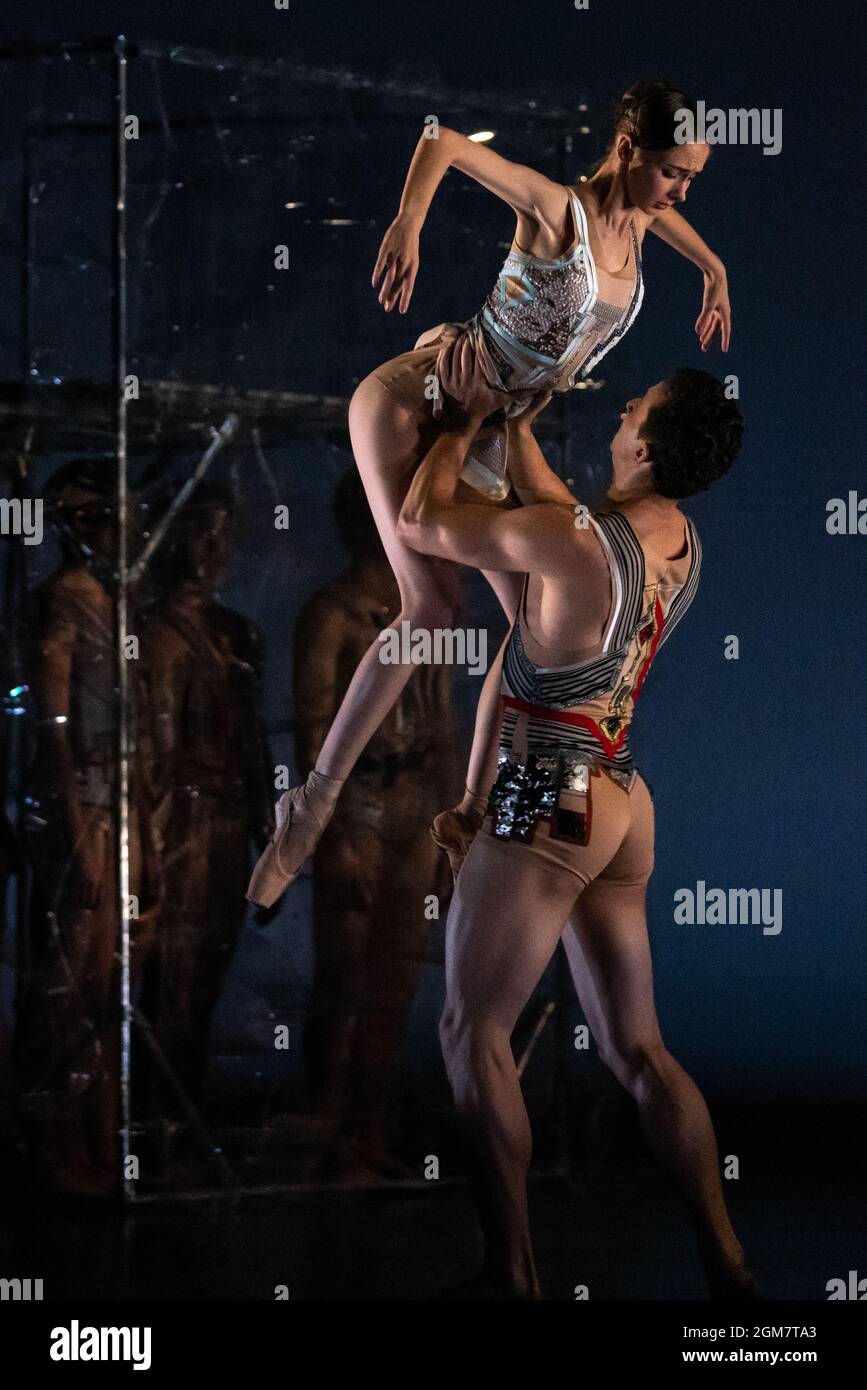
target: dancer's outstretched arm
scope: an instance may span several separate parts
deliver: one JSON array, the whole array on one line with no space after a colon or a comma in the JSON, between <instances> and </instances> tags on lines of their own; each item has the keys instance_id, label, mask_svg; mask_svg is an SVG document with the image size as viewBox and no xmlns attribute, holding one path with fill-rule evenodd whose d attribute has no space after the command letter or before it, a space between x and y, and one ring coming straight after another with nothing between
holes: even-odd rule
<instances>
[{"instance_id":1,"label":"dancer's outstretched arm","mask_svg":"<svg viewBox=\"0 0 867 1390\"><path fill-rule=\"evenodd\" d=\"M548 464L533 434L533 421L551 400L552 392L547 391L536 398L529 407L518 416L512 417L507 421L508 441L509 477L515 491L523 505L548 502L576 504L577 500L563 481Z\"/></svg>"},{"instance_id":2,"label":"dancer's outstretched arm","mask_svg":"<svg viewBox=\"0 0 867 1390\"><path fill-rule=\"evenodd\" d=\"M455 508L454 499L461 462L480 422L496 403L496 393L491 393L480 376L476 383L485 393L480 411L453 411L450 418L457 428L452 442L430 451L416 476L398 522L398 532L417 548L426 550L431 540L431 526L440 523L439 541L453 523L455 510L463 514L457 525L465 527L468 512L475 514L475 530L493 519L492 512L501 517L518 514L462 502ZM562 532L564 504L573 509L576 499L547 463L532 433L533 421L551 398L551 391L540 393L526 410L508 422L509 438L510 478L523 507L539 512L541 503L556 506ZM465 793L459 808L466 815L481 819L489 790L496 776L502 662L507 636L486 676L478 704ZM526 568L520 548L506 556L498 543L489 550L486 569L522 572ZM451 558L470 564L476 563L467 544L458 541L449 547ZM452 360L462 354L469 358L467 339L442 354ZM450 378L452 400L459 401L463 394L456 379ZM450 465L437 472L444 458Z\"/></svg>"},{"instance_id":3,"label":"dancer's outstretched arm","mask_svg":"<svg viewBox=\"0 0 867 1390\"><path fill-rule=\"evenodd\" d=\"M512 417L507 423L509 438L509 472L512 485L522 504L526 506L548 502L574 506L576 499L565 484L549 466L533 434L533 421L551 398L551 391L540 394L520 416ZM466 816L475 813L477 820L483 812L488 793L496 776L501 716L500 690L503 656L510 634L507 634L486 677L477 708L473 741L467 774L465 795L460 808Z\"/></svg>"},{"instance_id":4,"label":"dancer's outstretched arm","mask_svg":"<svg viewBox=\"0 0 867 1390\"><path fill-rule=\"evenodd\" d=\"M409 168L397 216L387 230L371 278L374 289L383 277L378 299L388 313L396 304L402 314L408 310L419 265L419 236L435 192L450 166L467 174L511 206L518 217L517 237L522 244L529 246L541 227L567 236L569 197L565 187L530 167L509 160L452 129L438 125L435 138L420 137Z\"/></svg>"},{"instance_id":5,"label":"dancer's outstretched arm","mask_svg":"<svg viewBox=\"0 0 867 1390\"><path fill-rule=\"evenodd\" d=\"M481 569L523 573L531 569L554 575L574 564L576 531L570 504L549 501L507 510L455 500L456 487L468 452L477 431L492 408L488 398L483 409L472 406L465 412L453 412L449 422L433 445L413 477L397 522L397 536L414 549ZM469 345L464 343L465 372L469 372Z\"/></svg>"},{"instance_id":6,"label":"dancer's outstretched arm","mask_svg":"<svg viewBox=\"0 0 867 1390\"><path fill-rule=\"evenodd\" d=\"M416 548L491 570L523 572L532 564L539 569L541 548L555 569L558 552L574 561L573 495L547 464L532 434L532 421L551 397L546 392L515 422L510 422L510 476L524 506L516 510L505 511L453 500L462 463L479 424L492 407L487 399L483 411L452 415L452 427L427 455L414 481L398 522L398 533ZM477 829L484 814L488 794L495 779L500 722L500 684L505 640L486 676L478 704L465 793L456 809ZM448 850L455 873L466 844L465 830L457 829L453 812L446 812L434 824L439 843ZM455 400L462 394L454 388ZM552 512L556 517L552 533Z\"/></svg>"},{"instance_id":7,"label":"dancer's outstretched arm","mask_svg":"<svg viewBox=\"0 0 867 1390\"><path fill-rule=\"evenodd\" d=\"M728 351L731 332L731 312L725 266L718 256L713 253L693 227L674 208L659 213L648 225L648 229L697 266L704 276L704 295L702 309L694 327L704 352L719 327L720 333L720 345L723 351Z\"/></svg>"},{"instance_id":8,"label":"dancer's outstretched arm","mask_svg":"<svg viewBox=\"0 0 867 1390\"><path fill-rule=\"evenodd\" d=\"M545 501L507 510L455 501L456 486L466 455L480 425L492 408L489 403L481 413L470 413L452 423L439 437L415 474L397 524L398 536L415 549L482 569L524 573L533 568L551 574L574 565L581 534L574 529L571 493L566 501ZM487 675L480 699L465 796L459 808L466 816L475 813L475 826L480 823L488 793L495 777L500 683L503 647Z\"/></svg>"},{"instance_id":9,"label":"dancer's outstretched arm","mask_svg":"<svg viewBox=\"0 0 867 1390\"><path fill-rule=\"evenodd\" d=\"M413 549L481 569L525 573L531 569L552 575L574 564L576 531L572 514L573 497L564 484L559 498L505 510L484 505L454 501L459 477L472 441L483 421L497 408L503 393L488 388L466 334L443 346L436 362L450 400L462 402L462 407L449 407L445 427L413 476L396 524L397 536ZM527 469L551 495L561 484L534 449L524 447L522 456ZM528 425L550 396L540 396L522 416Z\"/></svg>"}]
</instances>

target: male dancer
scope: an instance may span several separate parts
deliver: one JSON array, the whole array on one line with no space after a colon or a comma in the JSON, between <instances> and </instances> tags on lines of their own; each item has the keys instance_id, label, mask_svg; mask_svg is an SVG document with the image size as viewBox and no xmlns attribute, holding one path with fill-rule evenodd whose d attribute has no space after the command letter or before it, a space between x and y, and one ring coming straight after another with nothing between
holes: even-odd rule
<instances>
[{"instance_id":1,"label":"male dancer","mask_svg":"<svg viewBox=\"0 0 867 1390\"><path fill-rule=\"evenodd\" d=\"M626 739L633 706L655 652L682 616L697 587L701 550L694 525L679 512L678 499L706 488L729 469L741 445L742 423L737 407L708 373L683 370L628 402L611 447L613 478L602 509L588 513L547 466L532 436L531 421L548 396L511 427L510 474L521 496L545 500L508 510L454 502L457 481L473 436L497 404L463 337L442 348L438 367L444 391L462 404L416 473L400 515L399 536L416 549L486 569L525 572L523 599L503 656L499 773L486 816L459 873L447 925L446 956L447 998L439 1032L453 1093L471 1140L474 1185L485 1242L485 1263L475 1296L541 1298L530 1241L526 1187L532 1140L509 1039L562 933L579 999L602 1058L637 1102L646 1140L673 1176L691 1211L711 1298L761 1298L725 1208L713 1129L702 1094L664 1046L655 1012L645 908L646 886L653 868L654 826L652 796L632 761Z\"/></svg>"}]
</instances>

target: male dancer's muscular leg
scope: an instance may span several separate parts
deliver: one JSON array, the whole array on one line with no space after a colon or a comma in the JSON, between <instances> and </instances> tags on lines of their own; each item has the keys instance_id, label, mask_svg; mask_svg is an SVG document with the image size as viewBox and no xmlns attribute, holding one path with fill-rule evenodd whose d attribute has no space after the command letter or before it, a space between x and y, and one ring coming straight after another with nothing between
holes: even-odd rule
<instances>
[{"instance_id":1,"label":"male dancer's muscular leg","mask_svg":"<svg viewBox=\"0 0 867 1390\"><path fill-rule=\"evenodd\" d=\"M446 1004L440 1027L443 1052L457 1108L468 1127L474 1191L485 1238L485 1274L493 1283L526 1297L540 1297L529 1234L526 1181L531 1154L531 1132L510 1043L512 1030L551 957L582 885L576 876L555 871L520 851L522 847L482 834L475 839L457 881L446 928Z\"/></svg>"},{"instance_id":2,"label":"male dancer's muscular leg","mask_svg":"<svg viewBox=\"0 0 867 1390\"><path fill-rule=\"evenodd\" d=\"M607 868L584 891L571 913L563 941L579 1001L602 1058L637 1103L641 1125L649 1146L672 1175L694 1219L703 1258L710 1265L740 1260L744 1253L728 1218L720 1177L717 1145L707 1106L697 1086L664 1046L654 1005L651 951L646 922L646 889L653 862L653 806L645 783L640 778L631 794L637 812L622 845Z\"/></svg>"}]
</instances>

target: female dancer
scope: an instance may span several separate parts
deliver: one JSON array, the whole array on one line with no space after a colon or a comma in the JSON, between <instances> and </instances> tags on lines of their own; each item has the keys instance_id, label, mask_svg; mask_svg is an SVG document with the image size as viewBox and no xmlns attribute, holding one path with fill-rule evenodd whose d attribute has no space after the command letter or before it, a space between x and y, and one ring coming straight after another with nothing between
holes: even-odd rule
<instances>
[{"instance_id":1,"label":"female dancer","mask_svg":"<svg viewBox=\"0 0 867 1390\"><path fill-rule=\"evenodd\" d=\"M453 562L417 553L396 536L397 522L412 476L431 445L444 404L435 369L440 348L447 337L467 331L489 385L505 393L505 406L492 417L470 456L459 486L464 499L502 501L508 490L504 419L522 412L539 393L576 386L633 324L644 296L640 248L649 227L701 270L706 288L695 330L705 351L719 330L722 350L729 348L730 316L725 267L675 209L709 158L706 144L676 144L677 112L695 105L666 80L641 82L625 94L616 111L614 136L606 155L589 179L567 187L441 126L435 139L421 138L410 166L398 214L384 238L371 280L386 311L408 309L419 264L419 232L436 188L451 165L465 172L511 205L518 217L515 238L497 282L481 311L465 324L444 324L420 337L415 348L376 369L356 387L349 408L350 437L371 508L400 590L402 607L392 626L408 621L412 630L451 626L458 595L458 569ZM279 798L275 833L255 867L246 896L253 902L270 907L299 872L331 818L341 786L370 738L412 674L414 666L382 663L382 643L377 639L362 659L307 781ZM475 829L482 817L493 772L501 658L488 671L480 699L465 796L456 812L464 826ZM485 572L511 624L519 597L521 576Z\"/></svg>"}]
</instances>

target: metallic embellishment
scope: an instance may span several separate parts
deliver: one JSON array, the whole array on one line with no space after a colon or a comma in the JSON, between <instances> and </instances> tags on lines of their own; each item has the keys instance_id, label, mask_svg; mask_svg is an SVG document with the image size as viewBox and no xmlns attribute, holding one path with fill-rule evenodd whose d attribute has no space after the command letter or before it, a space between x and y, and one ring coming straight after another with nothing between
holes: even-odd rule
<instances>
[{"instance_id":1,"label":"metallic embellishment","mask_svg":"<svg viewBox=\"0 0 867 1390\"><path fill-rule=\"evenodd\" d=\"M547 752L531 752L523 759L510 750L501 749L498 758L498 776L490 794L487 808L492 818L492 833L500 839L514 839L528 844L532 842L537 821L550 818L554 814L561 789L582 793L588 789L591 770L599 761L583 751L553 748ZM634 783L636 772L612 768L603 764L605 771L628 791Z\"/></svg>"},{"instance_id":2,"label":"metallic embellishment","mask_svg":"<svg viewBox=\"0 0 867 1390\"><path fill-rule=\"evenodd\" d=\"M599 722L613 740L623 725L629 721L639 675L649 657L652 644L659 626L657 617L656 604L659 584L645 585L643 597L643 608L638 627L629 644L632 650L625 658L618 676L618 681L609 702L609 717ZM617 730L613 733L608 732L608 725Z\"/></svg>"},{"instance_id":3,"label":"metallic embellishment","mask_svg":"<svg viewBox=\"0 0 867 1390\"><path fill-rule=\"evenodd\" d=\"M494 835L500 838L511 838L528 843L532 842L537 820L552 815L555 804L555 779L557 764L556 756L529 754L525 763L507 751L501 751L498 760L498 777L490 795L488 808L492 815Z\"/></svg>"},{"instance_id":4,"label":"metallic embellishment","mask_svg":"<svg viewBox=\"0 0 867 1390\"><path fill-rule=\"evenodd\" d=\"M490 795L488 809L492 816L494 836L532 843L536 822L553 816L561 787L576 791L586 791L589 784L590 759L582 753L554 749L547 753L529 753L525 760L506 750L500 750L498 777Z\"/></svg>"}]
</instances>

